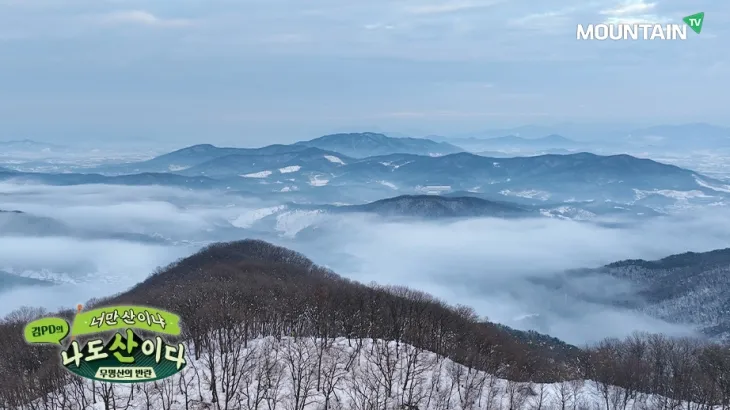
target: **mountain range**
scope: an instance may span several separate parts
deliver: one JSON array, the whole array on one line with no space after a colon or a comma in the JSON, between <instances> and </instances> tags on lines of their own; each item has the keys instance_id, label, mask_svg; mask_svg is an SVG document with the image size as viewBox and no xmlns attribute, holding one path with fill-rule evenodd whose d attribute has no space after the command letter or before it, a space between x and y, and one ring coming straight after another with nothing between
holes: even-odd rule
<instances>
[{"instance_id":1,"label":"mountain range","mask_svg":"<svg viewBox=\"0 0 730 410\"><path fill-rule=\"evenodd\" d=\"M513 152L516 151L541 151L564 150L590 147L592 144L585 142L580 142L555 134L552 134L535 138L529 138L513 135L491 138L464 137L460 138L440 138L439 140L444 142L449 141L474 151L481 151L488 150Z\"/></svg>"},{"instance_id":2,"label":"mountain range","mask_svg":"<svg viewBox=\"0 0 730 410\"><path fill-rule=\"evenodd\" d=\"M550 154L525 157L499 158L460 152L437 156L402 153L357 158L310 145L338 148L335 142L342 138L345 149L360 141L358 154L368 151L388 151L406 146L412 151L431 151L436 143L430 140L409 139L404 143L380 134L365 133L361 134L341 134L289 145L272 145L260 148L222 148L207 144L188 147L145 161L101 167L83 171L96 173L72 173L56 174L26 173L0 170L0 179L12 179L62 185L98 183L136 185L164 185L198 189L222 189L232 192L245 192L286 201L363 203L402 194L445 193L463 191L500 197L506 200L528 200L534 203L577 201L610 201L633 205L641 205L660 210L669 207L691 204L723 204L730 193L730 187L722 182L686 169L628 155L604 156L581 152L563 155ZM376 143L384 144L380 149L369 149ZM563 140L555 135L550 140Z\"/></svg>"},{"instance_id":3,"label":"mountain range","mask_svg":"<svg viewBox=\"0 0 730 410\"><path fill-rule=\"evenodd\" d=\"M578 143L583 147L598 141L602 145L615 148L622 147L636 147L672 149L687 149L730 148L730 128L703 123L697 123L643 127L627 125L588 125L572 123L565 123L552 126L543 126L531 125L512 128L492 129L460 135L456 135L451 138L433 138L444 141L467 145L476 141L487 141L506 136L516 136L531 141L538 141L547 135L560 135Z\"/></svg>"},{"instance_id":4,"label":"mountain range","mask_svg":"<svg viewBox=\"0 0 730 410\"><path fill-rule=\"evenodd\" d=\"M21 151L25 152L32 151L38 152L39 151L63 151L67 150L67 147L59 145L36 141L28 139L24 139L22 140L0 141L0 150L8 152Z\"/></svg>"}]
</instances>

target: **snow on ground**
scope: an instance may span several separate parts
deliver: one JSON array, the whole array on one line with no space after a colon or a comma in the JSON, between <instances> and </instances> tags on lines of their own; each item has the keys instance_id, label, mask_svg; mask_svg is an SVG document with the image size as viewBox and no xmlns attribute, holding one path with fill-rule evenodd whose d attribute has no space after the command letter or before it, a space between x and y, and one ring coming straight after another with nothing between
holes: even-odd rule
<instances>
[{"instance_id":1,"label":"snow on ground","mask_svg":"<svg viewBox=\"0 0 730 410\"><path fill-rule=\"evenodd\" d=\"M582 209L568 206L562 206L551 209L541 209L540 212L543 216L554 217L562 217L579 220L585 220L595 218L596 214Z\"/></svg>"},{"instance_id":2,"label":"snow on ground","mask_svg":"<svg viewBox=\"0 0 730 410\"><path fill-rule=\"evenodd\" d=\"M386 181L377 181L381 184L390 188L394 190L396 190L398 189L397 186L390 182Z\"/></svg>"},{"instance_id":3,"label":"snow on ground","mask_svg":"<svg viewBox=\"0 0 730 410\"><path fill-rule=\"evenodd\" d=\"M325 158L329 161L333 163L342 164L340 165L345 165L344 161L343 161L339 158L335 156L329 155L324 155Z\"/></svg>"},{"instance_id":4,"label":"snow on ground","mask_svg":"<svg viewBox=\"0 0 730 410\"><path fill-rule=\"evenodd\" d=\"M393 169L397 169L402 166L412 163L414 161L408 161L402 164L396 164L392 162L388 161L389 162L380 162L380 164L388 167L392 167Z\"/></svg>"},{"instance_id":5,"label":"snow on ground","mask_svg":"<svg viewBox=\"0 0 730 410\"><path fill-rule=\"evenodd\" d=\"M84 388L65 387L65 394L57 394L45 403L54 403L58 409L78 408L83 396L89 404L88 409L136 409L185 410L222 408L254 410L298 409L303 410L335 409L340 410L402 409L437 410L577 409L596 410L609 408L642 409L677 408L696 410L701 408L656 396L638 393L623 406L624 390L591 381L577 380L551 384L524 383L510 382L484 372L471 369L430 352L402 343L365 339L359 343L342 338L326 340L266 337L250 340L245 344L243 340L233 341L241 348L202 351L197 361L190 345L187 351L187 365L180 373L161 381L139 384L115 384L112 392L106 384L86 382Z\"/></svg>"},{"instance_id":6,"label":"snow on ground","mask_svg":"<svg viewBox=\"0 0 730 410\"><path fill-rule=\"evenodd\" d=\"M640 200L648 196L653 195L659 195L678 200L687 200L695 198L711 198L701 191L697 190L686 191L666 190L642 190L634 189L635 196L636 200Z\"/></svg>"},{"instance_id":7,"label":"snow on ground","mask_svg":"<svg viewBox=\"0 0 730 410\"><path fill-rule=\"evenodd\" d=\"M327 185L329 183L329 179L327 179L319 175L315 175L311 177L310 176L309 184L316 187L323 186Z\"/></svg>"},{"instance_id":8,"label":"snow on ground","mask_svg":"<svg viewBox=\"0 0 730 410\"><path fill-rule=\"evenodd\" d=\"M250 210L241 214L230 222L232 225L239 228L248 228L254 224L257 221L265 217L287 208L282 204L281 206L276 206L251 210Z\"/></svg>"},{"instance_id":9,"label":"snow on ground","mask_svg":"<svg viewBox=\"0 0 730 410\"><path fill-rule=\"evenodd\" d=\"M294 166L289 166L282 168L279 169L279 172L283 174L288 173L296 172L300 170L301 168L301 166L297 165L292 165Z\"/></svg>"},{"instance_id":10,"label":"snow on ground","mask_svg":"<svg viewBox=\"0 0 730 410\"><path fill-rule=\"evenodd\" d=\"M271 175L272 173L273 172L267 170L265 171L261 171L259 172L242 175L240 176L247 178L265 178Z\"/></svg>"},{"instance_id":11,"label":"snow on ground","mask_svg":"<svg viewBox=\"0 0 730 410\"><path fill-rule=\"evenodd\" d=\"M295 210L293 211L285 212L277 216L275 228L276 231L287 237L293 237L302 230L314 224L322 218L322 211L318 210L306 211L308 210Z\"/></svg>"},{"instance_id":12,"label":"snow on ground","mask_svg":"<svg viewBox=\"0 0 730 410\"><path fill-rule=\"evenodd\" d=\"M171 165L168 167L169 171L174 172L185 170L189 168L188 166L172 165Z\"/></svg>"},{"instance_id":13,"label":"snow on ground","mask_svg":"<svg viewBox=\"0 0 730 410\"><path fill-rule=\"evenodd\" d=\"M550 198L550 193L544 191L536 190L513 191L509 190L503 190L499 193L506 196L512 196L533 199L546 200Z\"/></svg>"},{"instance_id":14,"label":"snow on ground","mask_svg":"<svg viewBox=\"0 0 730 410\"><path fill-rule=\"evenodd\" d=\"M698 184L699 185L703 187L711 189L718 192L730 193L730 186L728 185L715 186L708 183L704 181L697 176L695 175L695 179Z\"/></svg>"}]
</instances>

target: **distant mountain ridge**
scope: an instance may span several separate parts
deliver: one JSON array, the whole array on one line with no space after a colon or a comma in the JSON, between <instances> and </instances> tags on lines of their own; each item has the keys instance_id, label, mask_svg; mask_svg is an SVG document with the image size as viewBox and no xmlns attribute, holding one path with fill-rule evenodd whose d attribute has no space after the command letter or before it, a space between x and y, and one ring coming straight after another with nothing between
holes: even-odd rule
<instances>
[{"instance_id":1,"label":"distant mountain ridge","mask_svg":"<svg viewBox=\"0 0 730 410\"><path fill-rule=\"evenodd\" d=\"M276 144L258 148L245 148L219 147L209 144L200 144L184 148L141 162L99 167L86 171L108 174L126 174L148 172L158 173L163 172L178 172L216 160L226 157L237 156L241 157L268 156L291 154L315 149L319 149L323 154L359 158L400 153L407 154L430 155L441 155L464 151L460 148L446 143L441 143L426 139L414 138L394 138L376 133L352 133L327 135L308 141L301 141L290 145Z\"/></svg>"},{"instance_id":2,"label":"distant mountain ridge","mask_svg":"<svg viewBox=\"0 0 730 410\"><path fill-rule=\"evenodd\" d=\"M362 158L394 154L442 155L465 151L463 149L445 142L437 142L429 139L408 137L404 138L396 138L387 136L383 134L370 132L361 133L344 133L327 135L308 141L302 141L295 144L337 152L355 158Z\"/></svg>"},{"instance_id":3,"label":"distant mountain ridge","mask_svg":"<svg viewBox=\"0 0 730 410\"><path fill-rule=\"evenodd\" d=\"M16 140L0 141L0 149L7 150L64 150L68 148L60 145L59 145L36 141L29 139L23 139L21 140Z\"/></svg>"},{"instance_id":4,"label":"distant mountain ridge","mask_svg":"<svg viewBox=\"0 0 730 410\"><path fill-rule=\"evenodd\" d=\"M551 134L537 138L528 138L512 135L501 137L485 139L479 140L486 145L501 146L544 148L560 148L571 147L579 144L575 141L556 134Z\"/></svg>"}]
</instances>

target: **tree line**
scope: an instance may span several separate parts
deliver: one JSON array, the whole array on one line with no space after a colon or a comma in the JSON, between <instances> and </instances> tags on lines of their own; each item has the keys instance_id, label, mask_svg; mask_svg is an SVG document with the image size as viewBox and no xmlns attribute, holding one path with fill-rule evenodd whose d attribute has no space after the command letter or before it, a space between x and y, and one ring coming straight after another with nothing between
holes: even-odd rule
<instances>
[{"instance_id":1,"label":"tree line","mask_svg":"<svg viewBox=\"0 0 730 410\"><path fill-rule=\"evenodd\" d=\"M170 407L182 394L185 410L205 401L217 409L287 408L303 410L316 401L318 408L335 410L343 402L342 391L355 396L347 404L363 410L442 408L430 401L440 392L444 408L488 408L495 399L511 410L537 406L541 409L579 409L576 383L591 379L603 409L626 409L643 401L649 408L672 409L695 403L693 409L730 408L730 351L728 347L692 339L674 339L658 335L635 335L624 340L609 339L583 350L531 332L516 332L483 320L468 306L451 306L424 293L402 287L368 286L346 279L316 265L301 254L260 241L250 240L212 245L157 272L127 292L87 303L87 309L120 304L155 306L178 313L183 323L182 338L190 344L190 358L204 368L184 373L171 387L162 382L121 394L118 386L106 383L88 383L59 368L57 349L25 344L22 333L25 322L48 313L31 307L17 310L0 322L0 408L55 409L86 408L94 403L103 403L105 409L131 408L135 394L163 396L154 406L147 400L148 408ZM445 360L454 364L447 373L452 387L434 386L434 368ZM277 401L271 392L278 382L294 401ZM498 389L490 389L491 378L511 381ZM550 392L551 400L545 400L545 383L558 383ZM424 359L432 352L441 358L435 362ZM364 367L349 362L357 360L374 363ZM73 311L59 312L70 320ZM257 397L249 389L261 387Z\"/></svg>"}]
</instances>

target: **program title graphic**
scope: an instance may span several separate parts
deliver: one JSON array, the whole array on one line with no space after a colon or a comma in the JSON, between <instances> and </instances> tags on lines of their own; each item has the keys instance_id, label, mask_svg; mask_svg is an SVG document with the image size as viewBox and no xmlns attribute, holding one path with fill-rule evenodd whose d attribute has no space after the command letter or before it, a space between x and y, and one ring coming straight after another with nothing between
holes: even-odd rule
<instances>
[{"instance_id":1,"label":"program title graphic","mask_svg":"<svg viewBox=\"0 0 730 410\"><path fill-rule=\"evenodd\" d=\"M71 328L65 319L57 317L46 317L35 320L27 324L24 331L26 342L33 344L54 344L62 347L60 354L61 365L69 371L79 376L93 380L118 383L133 383L153 381L169 377L181 371L187 363L185 357L185 345L181 343L175 345L167 344L160 335L178 336L180 332L180 323L178 315L155 308L140 306L113 306L100 308L82 313L80 305ZM153 337L143 338L132 329L137 329L157 334ZM91 336L100 335L91 338L82 344L74 339L78 336ZM113 336L106 340L100 336L116 330ZM69 340L65 343L61 342L70 335Z\"/></svg>"}]
</instances>

